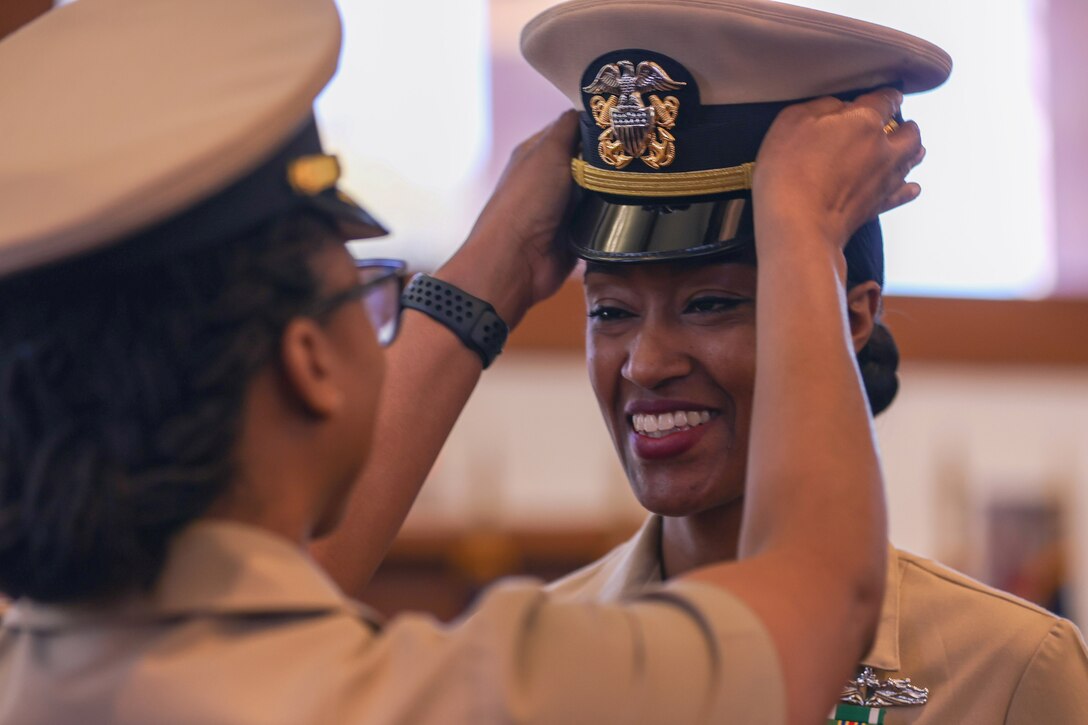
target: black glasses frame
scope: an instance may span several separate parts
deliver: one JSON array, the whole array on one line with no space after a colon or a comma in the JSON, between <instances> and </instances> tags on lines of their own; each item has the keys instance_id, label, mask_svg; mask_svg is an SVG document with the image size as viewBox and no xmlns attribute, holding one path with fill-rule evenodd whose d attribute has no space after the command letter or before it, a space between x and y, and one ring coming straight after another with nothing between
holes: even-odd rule
<instances>
[{"instance_id":1,"label":"black glasses frame","mask_svg":"<svg viewBox=\"0 0 1088 725\"><path fill-rule=\"evenodd\" d=\"M361 282L317 301L311 310L310 315L318 319L324 319L341 306L355 300L360 300L392 279L396 279L396 311L393 320L394 328L386 341L378 341L383 346L387 346L395 339L399 330L399 320L401 311L400 298L406 280L406 262L398 259L354 259L357 271L376 269L386 270L376 278L365 282ZM375 334L379 334L379 330L376 326Z\"/></svg>"}]
</instances>

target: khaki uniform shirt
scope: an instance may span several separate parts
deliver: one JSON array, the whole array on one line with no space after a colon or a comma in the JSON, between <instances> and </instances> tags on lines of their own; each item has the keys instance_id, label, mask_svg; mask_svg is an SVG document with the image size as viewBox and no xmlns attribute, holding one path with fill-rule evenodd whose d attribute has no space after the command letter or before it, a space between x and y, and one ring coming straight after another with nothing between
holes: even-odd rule
<instances>
[{"instance_id":1,"label":"khaki uniform shirt","mask_svg":"<svg viewBox=\"0 0 1088 725\"><path fill-rule=\"evenodd\" d=\"M873 648L860 664L874 668L878 677L910 678L913 684L930 689L927 705L888 707L884 725L1088 725L1088 652L1081 634L1072 623L1013 596L988 587L927 559L891 549L883 608ZM598 561L549 586L552 592L571 600L613 602L636 596L645 587L661 584L659 557L662 519L654 515L633 538Z\"/></svg>"},{"instance_id":2,"label":"khaki uniform shirt","mask_svg":"<svg viewBox=\"0 0 1088 725\"><path fill-rule=\"evenodd\" d=\"M176 538L165 569L152 594L108 607L49 606L18 600L6 611L0 631L0 723L290 724L323 723L684 723L721 722L778 724L784 721L780 668L768 633L751 611L727 592L705 585L671 586L623 606L560 603L532 582L513 582L490 591L473 614L455 626L444 626L425 616L402 616L380 629L373 614L346 598L304 553L285 540L256 528L208 521L191 526Z\"/></svg>"}]
</instances>

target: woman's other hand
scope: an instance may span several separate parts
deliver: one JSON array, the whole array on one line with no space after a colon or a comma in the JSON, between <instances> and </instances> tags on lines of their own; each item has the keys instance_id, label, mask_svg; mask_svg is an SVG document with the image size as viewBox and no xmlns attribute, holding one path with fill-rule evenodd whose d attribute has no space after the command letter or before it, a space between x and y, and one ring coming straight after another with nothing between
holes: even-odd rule
<instances>
[{"instance_id":1,"label":"woman's other hand","mask_svg":"<svg viewBox=\"0 0 1088 725\"><path fill-rule=\"evenodd\" d=\"M784 223L789 227L811 229L841 248L862 224L917 197L921 187L904 179L924 156L918 125L911 121L888 125L898 114L903 94L886 87L861 96L851 103L826 97L788 107L780 113L765 138L757 158L753 188L756 228Z\"/></svg>"}]
</instances>

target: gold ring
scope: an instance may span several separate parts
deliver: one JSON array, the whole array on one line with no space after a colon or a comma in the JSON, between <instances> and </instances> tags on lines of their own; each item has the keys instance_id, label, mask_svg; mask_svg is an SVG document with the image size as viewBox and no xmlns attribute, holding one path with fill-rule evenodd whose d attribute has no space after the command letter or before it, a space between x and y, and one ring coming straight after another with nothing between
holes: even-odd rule
<instances>
[{"instance_id":1,"label":"gold ring","mask_svg":"<svg viewBox=\"0 0 1088 725\"><path fill-rule=\"evenodd\" d=\"M883 127L883 131L886 135L890 135L896 131L899 127L899 123L892 117Z\"/></svg>"}]
</instances>

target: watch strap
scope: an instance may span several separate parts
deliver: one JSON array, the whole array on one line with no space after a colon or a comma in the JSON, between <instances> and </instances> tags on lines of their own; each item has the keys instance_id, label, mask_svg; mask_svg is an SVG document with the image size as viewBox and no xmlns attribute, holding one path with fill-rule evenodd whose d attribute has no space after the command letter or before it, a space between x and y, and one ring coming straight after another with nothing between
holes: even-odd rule
<instances>
[{"instance_id":1,"label":"watch strap","mask_svg":"<svg viewBox=\"0 0 1088 725\"><path fill-rule=\"evenodd\" d=\"M447 327L461 340L464 345L478 354L483 362L483 368L487 369L502 350L510 330L491 304L472 295L449 283L425 274L416 274L402 293L401 302L403 307L420 311Z\"/></svg>"}]
</instances>

